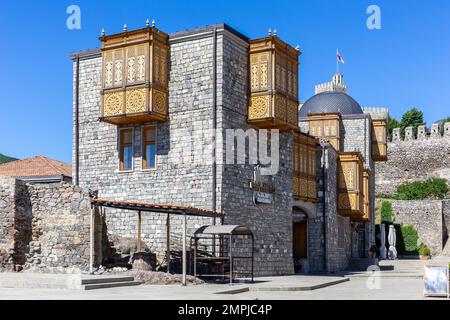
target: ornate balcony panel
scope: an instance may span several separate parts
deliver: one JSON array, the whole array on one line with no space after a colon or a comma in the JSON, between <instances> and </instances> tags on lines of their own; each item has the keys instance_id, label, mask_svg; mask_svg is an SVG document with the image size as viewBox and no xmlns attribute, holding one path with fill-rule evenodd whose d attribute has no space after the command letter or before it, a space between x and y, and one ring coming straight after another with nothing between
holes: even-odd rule
<instances>
[{"instance_id":1,"label":"ornate balcony panel","mask_svg":"<svg viewBox=\"0 0 450 320\"><path fill-rule=\"evenodd\" d=\"M300 52L285 43L276 36L270 36L268 37L250 41L250 85L251 95L249 103L248 118L249 123L257 126L261 128L272 129L289 130L298 128L298 59Z\"/></svg>"},{"instance_id":2,"label":"ornate balcony panel","mask_svg":"<svg viewBox=\"0 0 450 320\"><path fill-rule=\"evenodd\" d=\"M346 152L339 154L338 188L339 189L338 202L338 211L341 216L347 216L356 220L364 218L364 196L363 173L363 164L364 160L359 152Z\"/></svg>"},{"instance_id":3,"label":"ornate balcony panel","mask_svg":"<svg viewBox=\"0 0 450 320\"><path fill-rule=\"evenodd\" d=\"M292 189L294 200L301 200L311 202L317 202L317 175L316 171L317 149L317 142L314 137L301 133L294 133L293 152L293 170Z\"/></svg>"},{"instance_id":4,"label":"ornate balcony panel","mask_svg":"<svg viewBox=\"0 0 450 320\"><path fill-rule=\"evenodd\" d=\"M338 152L340 149L340 130L341 118L339 114L319 114L317 115L308 115L309 130L310 134L314 136L319 138L320 140L329 142Z\"/></svg>"},{"instance_id":5,"label":"ornate balcony panel","mask_svg":"<svg viewBox=\"0 0 450 320\"><path fill-rule=\"evenodd\" d=\"M372 158L374 161L387 161L387 127L386 120L372 120Z\"/></svg>"},{"instance_id":6,"label":"ornate balcony panel","mask_svg":"<svg viewBox=\"0 0 450 320\"><path fill-rule=\"evenodd\" d=\"M153 27L147 27L142 29L101 37L103 65L102 73L103 93L101 112L101 120L110 123L118 125L137 122L158 121L165 121L168 113L168 62L169 56L168 35Z\"/></svg>"}]
</instances>

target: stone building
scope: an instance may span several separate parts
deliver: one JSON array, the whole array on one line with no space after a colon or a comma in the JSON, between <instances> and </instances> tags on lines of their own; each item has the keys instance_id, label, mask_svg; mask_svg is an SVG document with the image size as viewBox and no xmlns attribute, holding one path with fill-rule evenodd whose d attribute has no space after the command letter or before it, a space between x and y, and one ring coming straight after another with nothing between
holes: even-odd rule
<instances>
[{"instance_id":1,"label":"stone building","mask_svg":"<svg viewBox=\"0 0 450 320\"><path fill-rule=\"evenodd\" d=\"M310 272L330 272L345 269L352 258L367 258L369 246L374 242L373 212L374 182L375 175L373 161L386 159L386 110L361 108L347 93L341 74L336 75L330 87L322 86L319 93L306 102L298 112L298 60L300 52L273 35L251 40L223 23L196 29L167 34L153 26L99 37L103 48L74 53L74 117L73 182L83 188L98 191L98 199L105 199L191 206L226 214L221 221L204 217L188 219L189 234L203 225L216 223L246 225L253 231L255 236L255 271L257 275L291 274L295 271ZM167 263L165 214L145 214L142 221L142 239L161 263ZM104 232L109 236L136 237L137 221L135 212L106 208L102 213L105 224ZM170 240L176 249L182 221L173 217Z\"/></svg>"}]
</instances>

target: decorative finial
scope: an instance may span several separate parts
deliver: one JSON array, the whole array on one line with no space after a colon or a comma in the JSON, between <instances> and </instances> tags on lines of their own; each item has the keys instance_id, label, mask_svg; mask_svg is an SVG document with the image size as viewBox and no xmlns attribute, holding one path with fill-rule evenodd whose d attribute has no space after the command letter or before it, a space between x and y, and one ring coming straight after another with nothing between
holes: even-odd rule
<instances>
[{"instance_id":1,"label":"decorative finial","mask_svg":"<svg viewBox=\"0 0 450 320\"><path fill-rule=\"evenodd\" d=\"M269 27L268 32L268 36L271 36L272 35L272 31Z\"/></svg>"},{"instance_id":2,"label":"decorative finial","mask_svg":"<svg viewBox=\"0 0 450 320\"><path fill-rule=\"evenodd\" d=\"M295 48L295 50L300 51L300 45L297 45Z\"/></svg>"},{"instance_id":3,"label":"decorative finial","mask_svg":"<svg viewBox=\"0 0 450 320\"><path fill-rule=\"evenodd\" d=\"M124 24L123 29L124 32L127 32L127 26L128 25Z\"/></svg>"},{"instance_id":4,"label":"decorative finial","mask_svg":"<svg viewBox=\"0 0 450 320\"><path fill-rule=\"evenodd\" d=\"M277 30L275 28L273 34L275 37L277 34Z\"/></svg>"},{"instance_id":5,"label":"decorative finial","mask_svg":"<svg viewBox=\"0 0 450 320\"><path fill-rule=\"evenodd\" d=\"M105 35L105 31L103 27L101 31L101 36L104 37Z\"/></svg>"},{"instance_id":6,"label":"decorative finial","mask_svg":"<svg viewBox=\"0 0 450 320\"><path fill-rule=\"evenodd\" d=\"M156 24L155 25L155 21L153 18L152 23L152 28L154 28Z\"/></svg>"},{"instance_id":7,"label":"decorative finial","mask_svg":"<svg viewBox=\"0 0 450 320\"><path fill-rule=\"evenodd\" d=\"M150 27L150 22L148 18L146 20L146 27Z\"/></svg>"}]
</instances>

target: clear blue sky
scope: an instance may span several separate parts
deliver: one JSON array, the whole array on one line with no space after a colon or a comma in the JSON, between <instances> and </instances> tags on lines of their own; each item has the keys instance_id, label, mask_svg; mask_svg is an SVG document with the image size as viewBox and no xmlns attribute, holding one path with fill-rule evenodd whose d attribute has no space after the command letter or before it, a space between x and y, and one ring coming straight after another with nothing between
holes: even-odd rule
<instances>
[{"instance_id":1,"label":"clear blue sky","mask_svg":"<svg viewBox=\"0 0 450 320\"><path fill-rule=\"evenodd\" d=\"M341 70L345 75L350 94L364 106L380 106L389 107L392 115L399 118L407 110L415 106L423 110L428 124L449 115L450 95L450 1L444 0L382 0L267 1L171 1L57 1L1 1L0 13L2 46L0 52L0 153L22 158L42 154L67 162L71 162L72 124L72 63L69 57L70 52L99 46L98 37L103 26L108 34L121 31L123 24L127 23L129 30L144 26L146 18L155 19L158 27L168 33L223 21L251 38L265 36L268 28L277 29L280 37L294 46L300 44L302 51L300 71L300 97L303 102L312 95L315 84L329 80L335 70L335 50L339 49L345 60ZM366 26L366 8L374 3L381 8L382 30L369 30ZM81 30L67 30L66 25L66 9L71 3L81 7Z\"/></svg>"}]
</instances>

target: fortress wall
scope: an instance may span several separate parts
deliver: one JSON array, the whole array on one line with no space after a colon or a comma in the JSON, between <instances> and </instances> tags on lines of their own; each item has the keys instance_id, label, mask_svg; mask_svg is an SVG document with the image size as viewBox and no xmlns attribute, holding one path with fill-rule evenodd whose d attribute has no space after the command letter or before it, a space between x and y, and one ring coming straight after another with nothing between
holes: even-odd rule
<instances>
[{"instance_id":1,"label":"fortress wall","mask_svg":"<svg viewBox=\"0 0 450 320\"><path fill-rule=\"evenodd\" d=\"M434 124L429 134L423 126L419 127L416 139L411 128L406 128L404 139L400 135L400 129L394 129L392 141L388 143L388 162L376 162L376 194L393 194L397 186L405 182L409 182L419 180L425 180L429 178L436 177L444 178L450 181L450 123L446 123L444 136L440 136L438 127Z\"/></svg>"}]
</instances>

